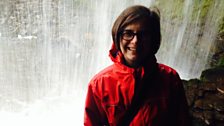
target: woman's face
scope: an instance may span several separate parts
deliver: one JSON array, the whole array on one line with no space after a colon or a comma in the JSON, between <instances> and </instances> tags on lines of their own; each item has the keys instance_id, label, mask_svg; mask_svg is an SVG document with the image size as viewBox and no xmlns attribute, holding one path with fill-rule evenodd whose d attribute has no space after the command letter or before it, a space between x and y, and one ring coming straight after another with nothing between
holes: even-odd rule
<instances>
[{"instance_id":1,"label":"woman's face","mask_svg":"<svg viewBox=\"0 0 224 126\"><path fill-rule=\"evenodd\" d=\"M136 67L140 66L145 59L149 56L151 52L150 45L150 35L149 30L148 32L149 27L147 23L146 19L140 19L138 20L133 22L126 26L121 34L120 43L120 49L124 57L125 63L127 65L131 67Z\"/></svg>"}]
</instances>

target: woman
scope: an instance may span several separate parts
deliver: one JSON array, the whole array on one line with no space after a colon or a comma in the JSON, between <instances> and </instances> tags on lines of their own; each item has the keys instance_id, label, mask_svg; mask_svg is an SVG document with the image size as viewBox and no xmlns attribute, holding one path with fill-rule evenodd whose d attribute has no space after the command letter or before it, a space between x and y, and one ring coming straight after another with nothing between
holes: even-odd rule
<instances>
[{"instance_id":1,"label":"woman","mask_svg":"<svg viewBox=\"0 0 224 126\"><path fill-rule=\"evenodd\" d=\"M137 5L126 8L116 20L113 26L112 31L113 45L109 55L111 59L114 63L100 72L90 81L86 98L84 124L86 126L162 126L189 126L188 108L182 83L177 72L168 66L157 63L155 56L159 48L161 39L160 30L160 18L158 9L151 9L138 5Z\"/></svg>"}]
</instances>

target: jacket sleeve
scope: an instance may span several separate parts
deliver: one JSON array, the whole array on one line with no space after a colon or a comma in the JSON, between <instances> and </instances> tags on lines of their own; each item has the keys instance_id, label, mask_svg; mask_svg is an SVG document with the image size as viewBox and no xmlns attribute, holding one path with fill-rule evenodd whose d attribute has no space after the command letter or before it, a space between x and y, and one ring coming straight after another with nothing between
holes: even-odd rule
<instances>
[{"instance_id":1,"label":"jacket sleeve","mask_svg":"<svg viewBox=\"0 0 224 126\"><path fill-rule=\"evenodd\" d=\"M89 84L86 97L84 112L84 126L100 126L107 125L107 120L102 107L100 101L96 96L97 95L94 95L92 86L93 85Z\"/></svg>"},{"instance_id":2,"label":"jacket sleeve","mask_svg":"<svg viewBox=\"0 0 224 126\"><path fill-rule=\"evenodd\" d=\"M174 109L173 109L176 113L176 117L177 121L176 119L177 126L192 126L192 121L189 114L189 108L186 97L185 92L182 81L181 80L178 74L174 75L176 76L174 81L175 85L175 88L173 90L173 105Z\"/></svg>"}]
</instances>

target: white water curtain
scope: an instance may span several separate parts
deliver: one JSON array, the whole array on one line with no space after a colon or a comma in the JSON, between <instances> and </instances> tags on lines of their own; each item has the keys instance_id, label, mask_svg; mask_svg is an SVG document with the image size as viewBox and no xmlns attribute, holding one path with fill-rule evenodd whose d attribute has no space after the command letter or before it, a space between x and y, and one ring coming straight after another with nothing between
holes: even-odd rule
<instances>
[{"instance_id":1,"label":"white water curtain","mask_svg":"<svg viewBox=\"0 0 224 126\"><path fill-rule=\"evenodd\" d=\"M0 111L1 125L8 126L13 126L17 125L22 126L79 126L83 125L83 111L85 96L87 85L92 76L105 66L111 64L108 54L112 41L111 36L111 30L112 24L121 11L128 6L138 4L149 6L153 4L164 5L166 0L64 0L0 0ZM204 34L201 39L207 44L194 44L197 39L197 35L199 32L198 27L190 25L192 29L188 29L190 21L188 17L192 12L192 0L185 0L182 13L183 19L173 22L169 18L165 19L166 10L161 7L162 46L157 56L159 62L162 62L171 66L178 70L182 78L186 78L199 77L202 69L204 69L207 61L210 46L217 32L217 27L212 19L217 19L217 14L219 10L224 4L219 1L212 6L209 12L210 17L205 21L206 25ZM172 8L172 2L167 3L168 8ZM191 56L192 52L197 51L195 55Z\"/></svg>"}]
</instances>

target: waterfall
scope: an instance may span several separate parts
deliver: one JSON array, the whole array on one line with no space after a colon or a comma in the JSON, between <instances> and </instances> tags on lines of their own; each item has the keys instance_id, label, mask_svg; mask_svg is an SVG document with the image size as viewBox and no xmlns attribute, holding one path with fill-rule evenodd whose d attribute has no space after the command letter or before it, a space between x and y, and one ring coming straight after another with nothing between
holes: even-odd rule
<instances>
[{"instance_id":1,"label":"waterfall","mask_svg":"<svg viewBox=\"0 0 224 126\"><path fill-rule=\"evenodd\" d=\"M199 24L201 20L199 17L203 10L199 8L196 15L196 23L192 24L190 16L194 13L194 4L193 0L185 0L180 8L165 0L126 0L121 2L120 0L111 0L107 1L99 0L11 0L5 1L1 0L0 3L0 99L0 116L5 126L24 125L22 126L39 125L52 125L59 126L64 125L68 126L77 125L82 125L83 121L84 102L87 85L91 78L101 69L112 63L107 55L112 43L111 32L112 24L120 12L125 8L131 5L138 4L148 6L157 4L161 12L162 44L157 56L158 61L169 65L177 70L180 74L182 78L190 78L199 77L201 72L206 66L210 48L217 32L217 22L220 17L219 12L223 11L224 4L222 0L215 1L210 7L204 23L203 30ZM171 14L178 13L181 17L173 18ZM172 8L177 8L177 10L172 10Z\"/></svg>"},{"instance_id":2,"label":"waterfall","mask_svg":"<svg viewBox=\"0 0 224 126\"><path fill-rule=\"evenodd\" d=\"M219 12L224 12L224 1L219 0L215 1L197 0L186 0L182 1L174 0L168 2L164 0L160 0L162 18L161 22L162 32L162 44L160 49L157 55L158 61L166 64L176 69L180 75L180 77L184 79L199 78L202 71L209 67L208 60L211 58L210 49L215 40L218 30L219 21L220 21L224 14ZM207 3L210 2L210 4Z\"/></svg>"}]
</instances>

